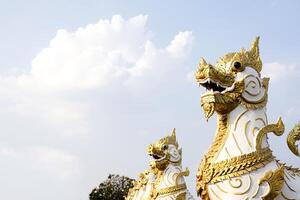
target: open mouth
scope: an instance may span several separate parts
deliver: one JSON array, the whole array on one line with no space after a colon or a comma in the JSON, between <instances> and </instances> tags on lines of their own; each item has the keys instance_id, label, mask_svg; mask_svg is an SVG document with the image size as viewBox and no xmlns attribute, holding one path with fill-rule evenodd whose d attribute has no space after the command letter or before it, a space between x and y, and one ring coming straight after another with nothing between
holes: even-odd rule
<instances>
[{"instance_id":1,"label":"open mouth","mask_svg":"<svg viewBox=\"0 0 300 200\"><path fill-rule=\"evenodd\" d=\"M225 91L228 88L224 86L223 86L216 82L210 79L207 79L201 82L199 82L199 86L200 85L206 88L208 90L206 91L215 92L220 92L220 93Z\"/></svg>"},{"instance_id":2,"label":"open mouth","mask_svg":"<svg viewBox=\"0 0 300 200\"><path fill-rule=\"evenodd\" d=\"M157 154L156 154L148 154L155 160L161 160L165 157Z\"/></svg>"}]
</instances>

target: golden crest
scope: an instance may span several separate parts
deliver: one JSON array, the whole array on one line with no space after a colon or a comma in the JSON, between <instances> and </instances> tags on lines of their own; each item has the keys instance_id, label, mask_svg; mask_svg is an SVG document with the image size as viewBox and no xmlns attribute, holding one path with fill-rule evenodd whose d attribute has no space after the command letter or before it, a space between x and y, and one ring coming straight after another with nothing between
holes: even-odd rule
<instances>
[{"instance_id":1,"label":"golden crest","mask_svg":"<svg viewBox=\"0 0 300 200\"><path fill-rule=\"evenodd\" d=\"M276 134L277 136L281 136L283 134L285 127L282 121L281 117L277 120L279 121L275 124L270 124L261 129L258 133L256 140L256 149L259 150L262 148L262 139L267 133L272 132Z\"/></svg>"},{"instance_id":2,"label":"golden crest","mask_svg":"<svg viewBox=\"0 0 300 200\"><path fill-rule=\"evenodd\" d=\"M274 200L281 192L284 182L284 167L282 166L273 171L269 171L259 180L259 184L262 184L263 182L267 182L270 188L268 193L263 197L261 198L264 200Z\"/></svg>"},{"instance_id":3,"label":"golden crest","mask_svg":"<svg viewBox=\"0 0 300 200\"><path fill-rule=\"evenodd\" d=\"M295 143L300 140L300 121L290 132L287 138L287 143L289 148L295 155L300 156L299 149L298 150L298 145Z\"/></svg>"}]
</instances>

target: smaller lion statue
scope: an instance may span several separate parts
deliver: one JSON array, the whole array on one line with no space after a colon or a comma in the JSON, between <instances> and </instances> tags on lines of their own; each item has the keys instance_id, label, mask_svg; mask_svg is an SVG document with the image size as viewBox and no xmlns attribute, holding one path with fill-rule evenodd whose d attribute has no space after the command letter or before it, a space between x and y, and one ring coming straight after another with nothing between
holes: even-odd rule
<instances>
[{"instance_id":1,"label":"smaller lion statue","mask_svg":"<svg viewBox=\"0 0 300 200\"><path fill-rule=\"evenodd\" d=\"M173 129L172 133L169 135L148 146L148 154L151 158L150 164L150 168L139 175L139 179L133 182L134 186L130 189L126 200L192 200L194 199L189 192L186 185L184 177L189 175L189 169L183 170L181 165L182 157L182 151L179 147L176 137L175 129Z\"/></svg>"}]
</instances>

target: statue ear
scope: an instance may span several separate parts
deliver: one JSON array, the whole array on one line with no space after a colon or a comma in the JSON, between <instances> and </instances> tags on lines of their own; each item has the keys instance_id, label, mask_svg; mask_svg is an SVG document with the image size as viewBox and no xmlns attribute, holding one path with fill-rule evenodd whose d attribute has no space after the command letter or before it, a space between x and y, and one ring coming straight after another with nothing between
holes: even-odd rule
<instances>
[{"instance_id":1,"label":"statue ear","mask_svg":"<svg viewBox=\"0 0 300 200\"><path fill-rule=\"evenodd\" d=\"M252 43L251 48L245 53L247 53L247 57L250 58L251 62L246 64L250 64L252 68L254 68L257 72L261 72L262 68L262 63L259 53L259 41L260 37L256 37Z\"/></svg>"},{"instance_id":2,"label":"statue ear","mask_svg":"<svg viewBox=\"0 0 300 200\"><path fill-rule=\"evenodd\" d=\"M256 58L260 57L259 56L259 41L260 37L258 36L257 36L252 43L251 48L250 47L249 53Z\"/></svg>"},{"instance_id":3,"label":"statue ear","mask_svg":"<svg viewBox=\"0 0 300 200\"><path fill-rule=\"evenodd\" d=\"M177 129L173 128L171 133L171 137L175 139L176 142L176 130Z\"/></svg>"},{"instance_id":4,"label":"statue ear","mask_svg":"<svg viewBox=\"0 0 300 200\"><path fill-rule=\"evenodd\" d=\"M207 65L207 64L206 60L202 57L200 59L199 66L202 66L203 67Z\"/></svg>"}]
</instances>

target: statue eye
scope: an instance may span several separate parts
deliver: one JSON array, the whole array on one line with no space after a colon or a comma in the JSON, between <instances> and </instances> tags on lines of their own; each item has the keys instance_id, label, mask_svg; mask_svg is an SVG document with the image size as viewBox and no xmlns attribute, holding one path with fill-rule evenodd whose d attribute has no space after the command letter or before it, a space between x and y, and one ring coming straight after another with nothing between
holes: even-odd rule
<instances>
[{"instance_id":1,"label":"statue eye","mask_svg":"<svg viewBox=\"0 0 300 200\"><path fill-rule=\"evenodd\" d=\"M232 66L233 66L232 69L234 71L236 71L240 72L244 70L246 68L240 63L241 62L235 61Z\"/></svg>"},{"instance_id":2,"label":"statue eye","mask_svg":"<svg viewBox=\"0 0 300 200\"><path fill-rule=\"evenodd\" d=\"M234 62L234 65L233 65L236 69L240 69L241 67L241 63L239 62Z\"/></svg>"},{"instance_id":3,"label":"statue eye","mask_svg":"<svg viewBox=\"0 0 300 200\"><path fill-rule=\"evenodd\" d=\"M167 145L163 145L163 149L165 150L169 147Z\"/></svg>"}]
</instances>

